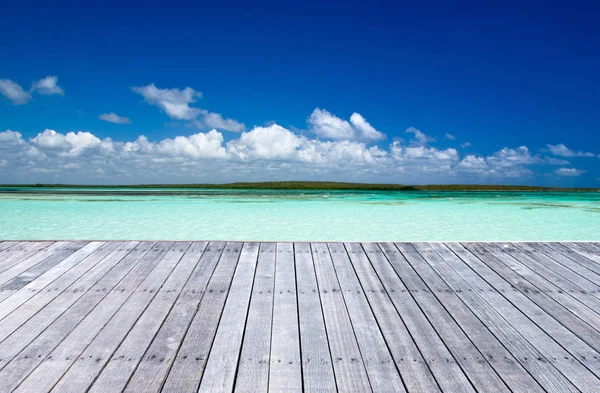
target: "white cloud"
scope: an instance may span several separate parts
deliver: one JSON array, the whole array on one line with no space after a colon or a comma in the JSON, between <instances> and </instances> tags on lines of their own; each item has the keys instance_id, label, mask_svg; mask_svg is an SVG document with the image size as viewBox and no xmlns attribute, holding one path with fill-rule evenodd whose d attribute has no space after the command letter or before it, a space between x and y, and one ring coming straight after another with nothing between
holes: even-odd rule
<instances>
[{"instance_id":1,"label":"white cloud","mask_svg":"<svg viewBox=\"0 0 600 393\"><path fill-rule=\"evenodd\" d=\"M38 81L33 83L31 90L44 95L64 95L64 91L58 84L58 77L54 76L48 76L43 78Z\"/></svg>"},{"instance_id":2,"label":"white cloud","mask_svg":"<svg viewBox=\"0 0 600 393\"><path fill-rule=\"evenodd\" d=\"M425 134L421 131L413 127L409 127L405 132L406 133L410 133L414 135L414 137L411 141L411 144L416 145L425 145L430 142L435 142L435 138L430 137Z\"/></svg>"},{"instance_id":3,"label":"white cloud","mask_svg":"<svg viewBox=\"0 0 600 393\"><path fill-rule=\"evenodd\" d=\"M582 170L574 168L560 168L556 170L555 169L554 173L559 176L576 177L581 175L587 171L583 170Z\"/></svg>"},{"instance_id":4,"label":"white cloud","mask_svg":"<svg viewBox=\"0 0 600 393\"><path fill-rule=\"evenodd\" d=\"M222 130L234 132L241 132L245 130L245 125L235 120L227 118L225 119L221 114L204 111L203 116L203 122L207 127Z\"/></svg>"},{"instance_id":5,"label":"white cloud","mask_svg":"<svg viewBox=\"0 0 600 393\"><path fill-rule=\"evenodd\" d=\"M132 87L133 91L143 96L148 103L157 106L166 112L171 118L179 120L193 120L201 113L201 109L189 107L190 104L196 102L197 98L202 98L202 93L188 87L182 90L176 88L168 89L163 89L157 88L153 83L146 86L140 87Z\"/></svg>"},{"instance_id":6,"label":"white cloud","mask_svg":"<svg viewBox=\"0 0 600 393\"><path fill-rule=\"evenodd\" d=\"M13 81L8 79L0 79L0 93L10 100L15 105L21 105L25 104L31 100L31 94L23 89L20 85Z\"/></svg>"},{"instance_id":7,"label":"white cloud","mask_svg":"<svg viewBox=\"0 0 600 393\"><path fill-rule=\"evenodd\" d=\"M553 154L557 156L570 157L592 157L596 156L592 153L588 152L576 151L569 149L566 145L562 144L553 145L549 144L547 146L548 150Z\"/></svg>"},{"instance_id":8,"label":"white cloud","mask_svg":"<svg viewBox=\"0 0 600 393\"><path fill-rule=\"evenodd\" d=\"M178 157L207 158L226 158L226 151L223 145L223 135L215 130L205 133L200 133L194 134L188 137L182 136L178 136L172 139L163 139L157 146L157 150L162 153L172 156Z\"/></svg>"},{"instance_id":9,"label":"white cloud","mask_svg":"<svg viewBox=\"0 0 600 393\"><path fill-rule=\"evenodd\" d=\"M385 134L377 130L368 123L364 117L357 113L352 114L349 122L336 116L324 109L316 108L307 120L311 131L321 138L331 140L350 140L373 141L381 140L386 138Z\"/></svg>"},{"instance_id":10,"label":"white cloud","mask_svg":"<svg viewBox=\"0 0 600 393\"><path fill-rule=\"evenodd\" d=\"M453 135L449 133L446 133L445 136L446 139L449 140L456 140L456 137Z\"/></svg>"},{"instance_id":11,"label":"white cloud","mask_svg":"<svg viewBox=\"0 0 600 393\"><path fill-rule=\"evenodd\" d=\"M357 132L359 137L358 139L372 141L381 140L386 139L386 135L372 127L370 123L368 123L364 117L358 113L353 113L350 118L350 122L354 127Z\"/></svg>"},{"instance_id":12,"label":"white cloud","mask_svg":"<svg viewBox=\"0 0 600 393\"><path fill-rule=\"evenodd\" d=\"M58 154L66 155L77 156L87 149L101 145L101 140L94 135L88 132L70 132L64 135L53 130L47 129L30 140L31 142L37 146L34 147L58 151Z\"/></svg>"},{"instance_id":13,"label":"white cloud","mask_svg":"<svg viewBox=\"0 0 600 393\"><path fill-rule=\"evenodd\" d=\"M473 145L469 142L465 142L461 144L462 149L463 148L467 148L472 146Z\"/></svg>"},{"instance_id":14,"label":"white cloud","mask_svg":"<svg viewBox=\"0 0 600 393\"><path fill-rule=\"evenodd\" d=\"M128 117L124 117L120 116L113 112L103 114L99 116L99 119L109 122L119 124L132 124L131 120Z\"/></svg>"}]
</instances>

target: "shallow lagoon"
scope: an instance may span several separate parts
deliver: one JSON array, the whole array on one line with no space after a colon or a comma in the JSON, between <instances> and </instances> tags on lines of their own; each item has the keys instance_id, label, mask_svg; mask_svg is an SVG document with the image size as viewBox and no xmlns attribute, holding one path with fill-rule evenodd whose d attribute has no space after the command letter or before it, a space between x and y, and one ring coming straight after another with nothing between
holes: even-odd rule
<instances>
[{"instance_id":1,"label":"shallow lagoon","mask_svg":"<svg viewBox=\"0 0 600 393\"><path fill-rule=\"evenodd\" d=\"M199 239L222 240L307 241L518 241L600 240L600 192L451 192L335 191L152 189L82 189L0 188L0 239L99 239L106 240L129 239L159 239L180 240Z\"/></svg>"}]
</instances>

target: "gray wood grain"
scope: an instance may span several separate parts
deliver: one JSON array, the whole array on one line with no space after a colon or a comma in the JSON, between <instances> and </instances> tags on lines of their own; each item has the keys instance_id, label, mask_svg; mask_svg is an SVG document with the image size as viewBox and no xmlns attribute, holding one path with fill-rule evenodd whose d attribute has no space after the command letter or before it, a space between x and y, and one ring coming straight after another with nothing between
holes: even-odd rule
<instances>
[{"instance_id":1,"label":"gray wood grain","mask_svg":"<svg viewBox=\"0 0 600 393\"><path fill-rule=\"evenodd\" d=\"M109 292L93 310L82 310L82 313L89 312L81 322L70 333L21 383L14 392L47 392L56 384L75 362L80 362L82 353L103 329L113 316L142 283L146 278L157 266L161 259L173 244L169 242L160 242L155 244L136 266L127 274L126 278L120 281L114 289Z\"/></svg>"},{"instance_id":2,"label":"gray wood grain","mask_svg":"<svg viewBox=\"0 0 600 393\"><path fill-rule=\"evenodd\" d=\"M467 266L454 254L449 252L441 256L426 244L416 243L415 247L428 263L442 275L446 282L465 299L480 301L480 305L485 304L487 309L493 310L489 317L494 317L493 321L489 321L489 327L493 326L498 336L502 333L513 342L517 342L524 351L528 351L530 355L524 355L523 359L531 360L541 369L545 369L545 378L553 381L552 389L560 383L562 390L567 389L573 390L575 385L580 391L590 391L590 381L595 381L596 377L586 369L577 365L577 360L572 358L566 351L541 329L530 320L517 308L495 291L490 289L489 285Z\"/></svg>"},{"instance_id":3,"label":"gray wood grain","mask_svg":"<svg viewBox=\"0 0 600 393\"><path fill-rule=\"evenodd\" d=\"M141 359L178 298L200 259L206 245L205 241L192 243L175 265L173 270L156 295L115 352L95 380L89 392L99 392L122 391L136 368ZM166 265L170 259L174 260L178 252L174 252L173 248L161 262L161 265ZM176 248L185 249L185 243L178 243ZM124 306L119 312L132 312ZM129 301L137 301L130 297ZM71 385L71 381L67 380L67 384ZM122 324L123 320L117 323Z\"/></svg>"},{"instance_id":4,"label":"gray wood grain","mask_svg":"<svg viewBox=\"0 0 600 393\"><path fill-rule=\"evenodd\" d=\"M234 381L241 349L246 319L251 295L258 255L259 243L244 243L223 312L207 362L198 392L202 393L213 392L231 392L234 387Z\"/></svg>"},{"instance_id":5,"label":"gray wood grain","mask_svg":"<svg viewBox=\"0 0 600 393\"><path fill-rule=\"evenodd\" d=\"M269 388L269 376L271 344L271 331L273 316L273 305L275 268L277 247L275 243L264 243L260 245L254 285L252 292L237 375L235 388L235 392L267 392Z\"/></svg>"},{"instance_id":6,"label":"gray wood grain","mask_svg":"<svg viewBox=\"0 0 600 393\"><path fill-rule=\"evenodd\" d=\"M188 265L180 261L190 246L190 242L179 242L172 245L160 260L156 266L98 334L79 356L77 360L61 378L53 388L54 392L76 393L87 390L114 354L122 360L121 356L127 356L126 361L121 363L134 363L128 367L134 369L141 355L136 356L137 351L143 353L160 325L163 316L170 310L170 306L185 283L191 271ZM108 389L115 389L108 380L102 379ZM127 376L127 366L121 365L120 370ZM122 352L115 353L118 347L122 348ZM125 339L131 333L130 340ZM138 344L138 348L131 346Z\"/></svg>"},{"instance_id":7,"label":"gray wood grain","mask_svg":"<svg viewBox=\"0 0 600 393\"><path fill-rule=\"evenodd\" d=\"M337 392L335 379L327 335L315 272L310 244L306 243L295 243L294 248L296 267L296 272L299 318L300 339L302 351L303 388L305 392L310 393L318 392L322 393Z\"/></svg>"},{"instance_id":8,"label":"gray wood grain","mask_svg":"<svg viewBox=\"0 0 600 393\"><path fill-rule=\"evenodd\" d=\"M0 345L0 349L4 355L0 365L0 378L6 387L11 389L15 387L43 360L51 353L54 349L108 294L142 259L152 247L152 243L146 243L128 242L119 247L105 258L104 263L97 266L88 273L90 277L86 277L87 284L78 285L78 290L73 292L63 292L55 302L42 310ZM51 320L57 309L62 312L57 319Z\"/></svg>"},{"instance_id":9,"label":"gray wood grain","mask_svg":"<svg viewBox=\"0 0 600 393\"><path fill-rule=\"evenodd\" d=\"M193 392L197 391L204 372L207 360L230 288L233 276L237 266L242 247L242 243L227 243L217 266L211 278L203 298L178 352L162 389L166 392ZM131 391L136 391L135 386L131 386Z\"/></svg>"},{"instance_id":10,"label":"gray wood grain","mask_svg":"<svg viewBox=\"0 0 600 393\"><path fill-rule=\"evenodd\" d=\"M125 387L125 392L160 392L163 385L186 333L196 313L207 288L210 279L225 247L225 242L211 242L204 251L201 258L172 310L144 355L137 368Z\"/></svg>"},{"instance_id":11,"label":"gray wood grain","mask_svg":"<svg viewBox=\"0 0 600 393\"><path fill-rule=\"evenodd\" d=\"M545 392L527 371L496 337L492 334L475 314L471 310L417 252L408 252L403 255L393 243L379 243L380 247L409 291L421 306L426 310L433 308L438 311L434 299L438 301L442 306L452 317L479 350L507 384L513 392ZM463 353L463 361L470 359ZM428 312L428 316L435 314ZM478 355L474 355L476 360Z\"/></svg>"},{"instance_id":12,"label":"gray wood grain","mask_svg":"<svg viewBox=\"0 0 600 393\"><path fill-rule=\"evenodd\" d=\"M312 243L311 246L323 312L335 374L337 387L339 392L368 392L372 391L361 353L338 281L329 250L326 243Z\"/></svg>"}]
</instances>

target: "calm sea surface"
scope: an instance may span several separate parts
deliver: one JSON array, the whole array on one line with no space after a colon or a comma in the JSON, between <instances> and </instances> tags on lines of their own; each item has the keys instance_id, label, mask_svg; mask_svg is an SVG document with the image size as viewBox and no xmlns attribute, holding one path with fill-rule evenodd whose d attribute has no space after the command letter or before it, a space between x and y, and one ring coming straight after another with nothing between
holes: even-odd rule
<instances>
[{"instance_id":1,"label":"calm sea surface","mask_svg":"<svg viewBox=\"0 0 600 393\"><path fill-rule=\"evenodd\" d=\"M34 189L0 188L0 239L164 239L175 240L204 239L208 240L323 241L480 241L600 240L600 193L479 192L378 192L316 191L133 189Z\"/></svg>"}]
</instances>

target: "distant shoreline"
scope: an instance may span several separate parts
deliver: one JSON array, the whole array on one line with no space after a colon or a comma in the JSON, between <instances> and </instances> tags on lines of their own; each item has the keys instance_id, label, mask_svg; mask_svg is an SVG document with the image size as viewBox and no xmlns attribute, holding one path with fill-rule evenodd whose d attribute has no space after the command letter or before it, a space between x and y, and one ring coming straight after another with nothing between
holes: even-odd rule
<instances>
[{"instance_id":1,"label":"distant shoreline","mask_svg":"<svg viewBox=\"0 0 600 393\"><path fill-rule=\"evenodd\" d=\"M100 189L110 188L137 189L161 188L168 189L182 188L187 189L246 189L257 190L261 189L268 190L313 190L368 191L403 191L407 192L422 191L428 192L435 191L529 191L545 192L552 191L575 192L587 192L600 191L600 188L572 188L502 185L453 184L413 185L364 183L330 182L287 181L279 182L241 182L221 184L148 184L126 185L85 185L63 184L0 184L0 188L66 188L79 189L83 188Z\"/></svg>"}]
</instances>

